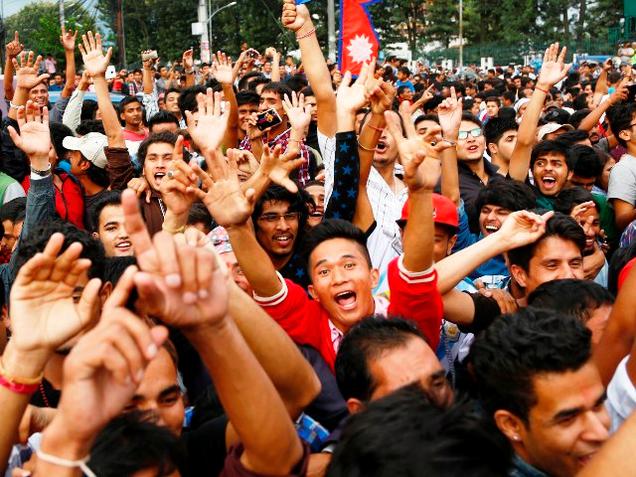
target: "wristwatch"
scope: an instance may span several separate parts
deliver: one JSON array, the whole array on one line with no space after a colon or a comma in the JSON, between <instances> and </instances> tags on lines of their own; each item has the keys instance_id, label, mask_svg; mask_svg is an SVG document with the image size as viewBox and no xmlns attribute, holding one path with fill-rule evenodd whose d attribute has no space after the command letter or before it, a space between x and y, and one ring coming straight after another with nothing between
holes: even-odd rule
<instances>
[{"instance_id":1,"label":"wristwatch","mask_svg":"<svg viewBox=\"0 0 636 477\"><path fill-rule=\"evenodd\" d=\"M30 168L32 173L37 175L41 177L46 177L50 175L51 175L51 165L49 164L47 169L45 170L38 170L31 166L31 168Z\"/></svg>"}]
</instances>

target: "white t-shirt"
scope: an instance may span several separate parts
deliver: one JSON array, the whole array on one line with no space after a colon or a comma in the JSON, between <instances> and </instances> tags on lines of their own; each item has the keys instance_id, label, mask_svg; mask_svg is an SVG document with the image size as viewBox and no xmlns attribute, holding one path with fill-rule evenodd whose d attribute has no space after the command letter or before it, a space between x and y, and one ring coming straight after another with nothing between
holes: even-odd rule
<instances>
[{"instance_id":1,"label":"white t-shirt","mask_svg":"<svg viewBox=\"0 0 636 477\"><path fill-rule=\"evenodd\" d=\"M627 362L630 356L626 356L619 364L611 381L607 389L607 399L605 405L611 419L611 425L610 432L615 432L620 426L631 414L636 408L636 390L627 372L626 367Z\"/></svg>"}]
</instances>

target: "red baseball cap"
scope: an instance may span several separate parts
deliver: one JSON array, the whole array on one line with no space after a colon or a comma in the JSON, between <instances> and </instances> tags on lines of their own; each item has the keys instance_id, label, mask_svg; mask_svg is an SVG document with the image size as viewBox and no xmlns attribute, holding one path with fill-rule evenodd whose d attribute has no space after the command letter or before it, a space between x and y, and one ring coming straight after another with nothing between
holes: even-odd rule
<instances>
[{"instance_id":1,"label":"red baseball cap","mask_svg":"<svg viewBox=\"0 0 636 477\"><path fill-rule=\"evenodd\" d=\"M451 200L440 194L432 193L433 205L433 218L435 224L450 226L457 229L459 225L459 220L456 206ZM409 202L408 198L402 209L401 217L397 224L401 222L405 224L409 216Z\"/></svg>"}]
</instances>

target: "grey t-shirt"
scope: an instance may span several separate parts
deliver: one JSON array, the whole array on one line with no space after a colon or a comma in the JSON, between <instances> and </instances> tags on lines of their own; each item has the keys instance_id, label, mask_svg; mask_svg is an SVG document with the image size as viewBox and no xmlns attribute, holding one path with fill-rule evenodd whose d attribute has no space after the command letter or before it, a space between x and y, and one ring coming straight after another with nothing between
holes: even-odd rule
<instances>
[{"instance_id":1,"label":"grey t-shirt","mask_svg":"<svg viewBox=\"0 0 636 477\"><path fill-rule=\"evenodd\" d=\"M610 174L607 199L619 199L632 205L636 204L636 157L626 153L617 164L612 169Z\"/></svg>"}]
</instances>

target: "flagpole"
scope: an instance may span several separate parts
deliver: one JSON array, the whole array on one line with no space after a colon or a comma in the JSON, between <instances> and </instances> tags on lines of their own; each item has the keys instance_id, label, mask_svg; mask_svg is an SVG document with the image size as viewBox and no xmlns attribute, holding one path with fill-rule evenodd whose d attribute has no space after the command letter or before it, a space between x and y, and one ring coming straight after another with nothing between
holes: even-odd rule
<instances>
[{"instance_id":1,"label":"flagpole","mask_svg":"<svg viewBox=\"0 0 636 477\"><path fill-rule=\"evenodd\" d=\"M328 0L327 5L328 34L328 58L335 62L336 56L336 47L335 24L335 4L334 0Z\"/></svg>"},{"instance_id":2,"label":"flagpole","mask_svg":"<svg viewBox=\"0 0 636 477\"><path fill-rule=\"evenodd\" d=\"M459 55L459 59L458 63L460 78L463 67L463 0L459 0Z\"/></svg>"}]
</instances>

